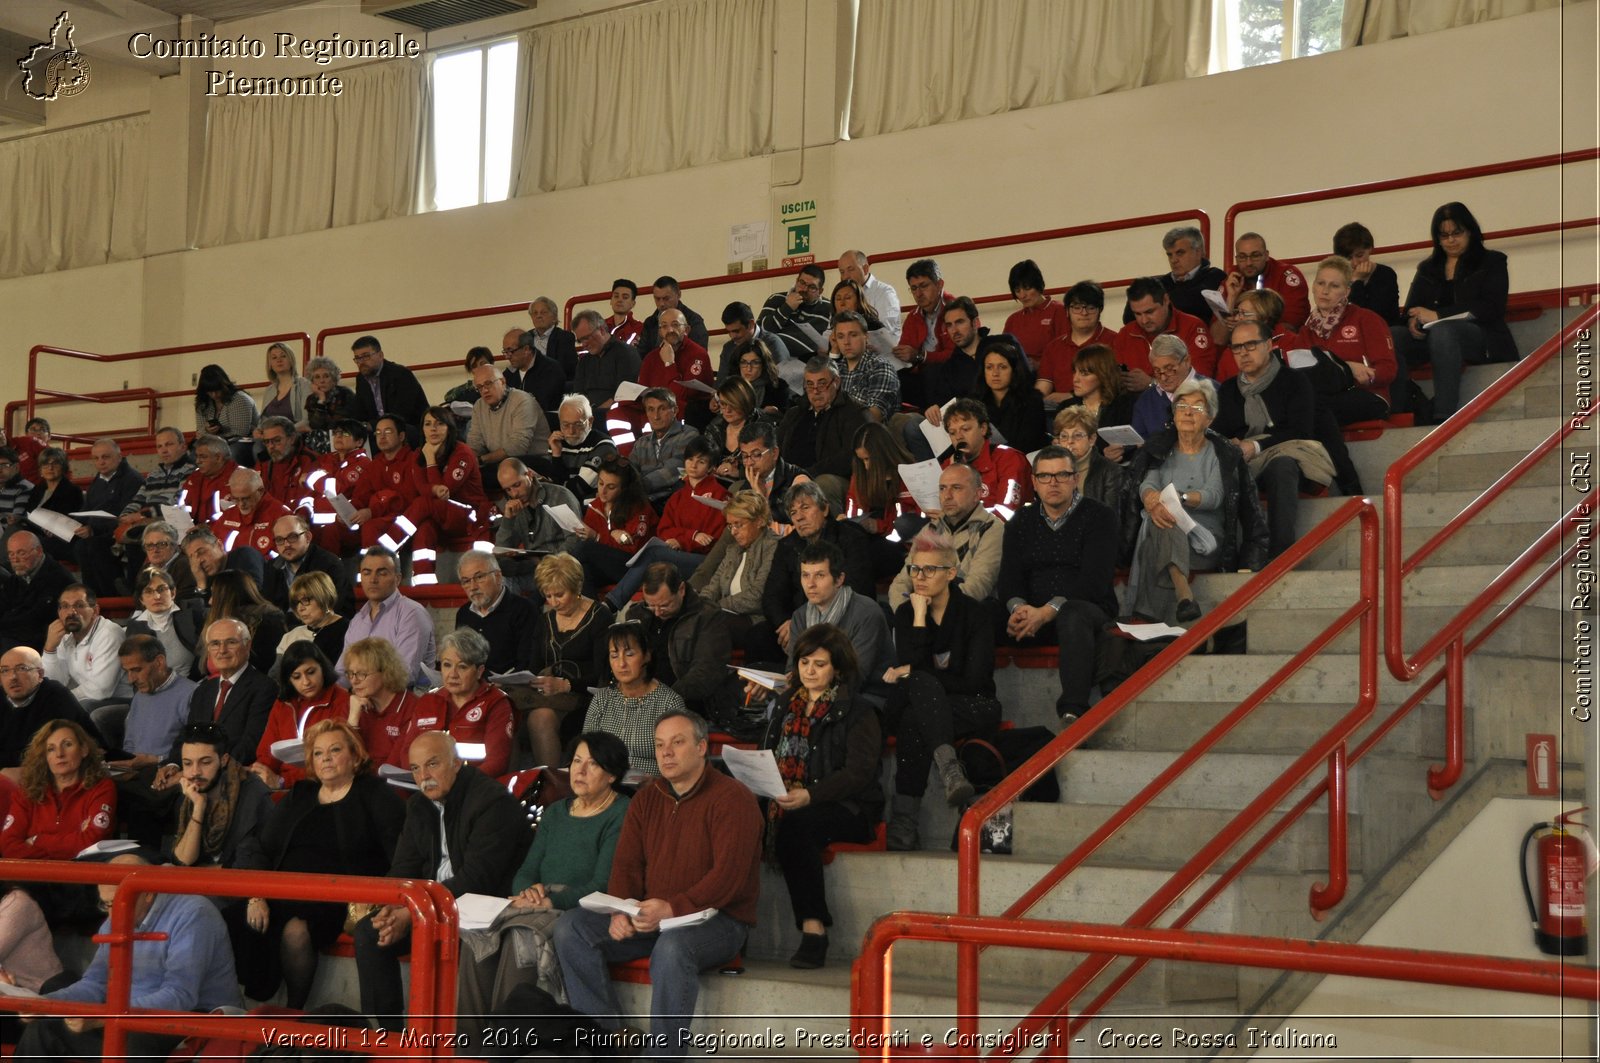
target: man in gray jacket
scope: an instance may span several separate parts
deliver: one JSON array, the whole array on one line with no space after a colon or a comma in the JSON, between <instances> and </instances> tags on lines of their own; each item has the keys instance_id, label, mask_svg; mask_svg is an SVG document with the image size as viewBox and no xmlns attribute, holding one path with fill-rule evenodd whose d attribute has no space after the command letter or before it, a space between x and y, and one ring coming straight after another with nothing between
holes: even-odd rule
<instances>
[{"instance_id":1,"label":"man in gray jacket","mask_svg":"<svg viewBox=\"0 0 1600 1063\"><path fill-rule=\"evenodd\" d=\"M856 651L861 667L861 696L881 706L885 695L883 674L894 662L894 643L886 616L874 598L855 592L847 586L843 551L832 542L818 541L806 546L800 555L801 583L807 601L793 613L787 673L794 674L796 664L794 649L803 631L817 624L827 623L841 629Z\"/></svg>"},{"instance_id":2,"label":"man in gray jacket","mask_svg":"<svg viewBox=\"0 0 1600 1063\"><path fill-rule=\"evenodd\" d=\"M502 371L493 365L481 364L473 372L473 379L479 393L468 429L466 443L478 458L481 468L486 475L509 457L548 456L550 431L547 419L528 391L509 388Z\"/></svg>"},{"instance_id":3,"label":"man in gray jacket","mask_svg":"<svg viewBox=\"0 0 1600 1063\"><path fill-rule=\"evenodd\" d=\"M982 483L980 474L972 465L952 463L942 471L939 481L940 511L930 522L949 536L955 544L958 556L958 577L963 594L974 600L995 600L1001 563L1004 522L980 505ZM912 589L910 576L903 568L892 582L888 595L890 608L895 609L907 600Z\"/></svg>"},{"instance_id":4,"label":"man in gray jacket","mask_svg":"<svg viewBox=\"0 0 1600 1063\"><path fill-rule=\"evenodd\" d=\"M537 479L522 461L510 457L500 464L496 474L504 496L498 507L500 516L495 525L494 541L497 548L518 553L500 556L501 570L517 593L530 597L537 589L533 584L534 571L543 556L570 550L574 544L573 536L546 511L545 506L558 507L565 506L576 520L582 520L583 507L569 490L557 484Z\"/></svg>"}]
</instances>

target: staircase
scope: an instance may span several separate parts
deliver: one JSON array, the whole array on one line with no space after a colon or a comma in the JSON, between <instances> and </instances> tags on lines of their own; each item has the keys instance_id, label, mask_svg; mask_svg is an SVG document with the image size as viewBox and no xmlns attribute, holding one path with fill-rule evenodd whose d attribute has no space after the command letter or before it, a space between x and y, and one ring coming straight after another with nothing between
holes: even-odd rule
<instances>
[{"instance_id":1,"label":"staircase","mask_svg":"<svg viewBox=\"0 0 1600 1063\"><path fill-rule=\"evenodd\" d=\"M983 858L982 910L998 912L1356 599L1359 542L1353 525L1250 606L1247 655L1193 656L1182 662L1057 767L1061 803L1015 806L1016 853ZM1321 925L1309 916L1307 892L1327 876L1326 816L1320 803L1196 919L1193 929L1353 941L1382 912L1369 899L1393 894L1423 868L1395 856L1423 832L1459 829L1426 794L1425 771L1441 759L1443 687L1439 687L1351 773L1350 884L1347 900ZM1356 700L1356 629L1352 626L1204 761L1030 914L1038 917L1117 923ZM827 874L835 922L829 966L822 972L791 972L784 961L797 940L781 878L765 872L759 925L746 950L746 974L704 977L699 1029L754 1036L783 1031L792 1050L794 1026L842 1038L848 1030L848 961L871 921L889 910L953 911L956 907L955 856L945 848L957 816L930 798L923 809L924 853L841 853ZM1519 784L1523 732L1551 729L1552 701L1526 695L1559 684L1562 603L1555 588L1547 586L1468 661L1468 764L1458 795L1470 784L1475 805ZM1273 972L1178 963L1150 963L1116 999L1110 1012L1077 1033L1073 1056L1149 1054L1132 1036L1162 1032L1170 1049L1175 1016L1190 1034L1237 1032L1277 977ZM1556 453L1406 582L1407 646L1417 646L1559 516L1567 456ZM1422 541L1554 428L1562 414L1561 363L1553 362L1407 481L1407 546ZM955 947L907 941L894 949L894 1028L939 1042L953 1026ZM982 1032L1007 1031L1067 970L1073 955L994 948L982 954ZM1056 682L1053 672L1010 667L996 673L1000 696L1018 727L1050 722ZM1424 437L1429 429L1399 429L1351 447L1366 488L1376 495L1388 465ZM1208 610L1246 582L1248 574L1202 576L1195 586ZM1380 670L1377 720L1415 689ZM1524 351L1556 332L1556 314L1519 327ZM1302 502L1302 534L1343 503L1340 498ZM1470 368L1464 394L1477 394L1509 366ZM623 986L628 1007L648 1008L647 989ZM1293 1004L1279 984L1271 1005L1280 1013ZM1203 879L1174 910L1207 885Z\"/></svg>"}]
</instances>

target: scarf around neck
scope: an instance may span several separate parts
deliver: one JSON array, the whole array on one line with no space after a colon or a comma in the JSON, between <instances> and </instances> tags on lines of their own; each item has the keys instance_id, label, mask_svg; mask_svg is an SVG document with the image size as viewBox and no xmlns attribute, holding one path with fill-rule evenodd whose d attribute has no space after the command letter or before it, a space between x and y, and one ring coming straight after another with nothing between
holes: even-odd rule
<instances>
[{"instance_id":1,"label":"scarf around neck","mask_svg":"<svg viewBox=\"0 0 1600 1063\"><path fill-rule=\"evenodd\" d=\"M1325 311L1313 307L1305 325L1318 337L1325 340L1329 338L1344 316L1349 304L1347 295L1333 307Z\"/></svg>"},{"instance_id":2,"label":"scarf around neck","mask_svg":"<svg viewBox=\"0 0 1600 1063\"><path fill-rule=\"evenodd\" d=\"M1244 415L1247 426L1252 435L1263 435L1274 425L1263 396L1266 390L1271 386L1283 364L1275 357L1269 355L1265 368L1255 381L1247 381L1242 374L1237 378L1244 401Z\"/></svg>"}]
</instances>

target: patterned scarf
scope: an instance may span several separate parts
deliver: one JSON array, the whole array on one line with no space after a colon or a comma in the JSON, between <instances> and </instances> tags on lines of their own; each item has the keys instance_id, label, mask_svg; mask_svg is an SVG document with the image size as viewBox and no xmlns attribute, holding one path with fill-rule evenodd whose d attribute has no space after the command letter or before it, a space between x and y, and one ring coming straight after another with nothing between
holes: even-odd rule
<instances>
[{"instance_id":1,"label":"patterned scarf","mask_svg":"<svg viewBox=\"0 0 1600 1063\"><path fill-rule=\"evenodd\" d=\"M802 686L790 698L773 751L780 776L787 786L804 786L807 780L807 770L812 750L810 738L815 725L829 714L838 694L837 686L830 686L814 699ZM767 803L768 826L765 847L767 858L775 863L775 841L777 824L784 811L774 800Z\"/></svg>"},{"instance_id":2,"label":"patterned scarf","mask_svg":"<svg viewBox=\"0 0 1600 1063\"><path fill-rule=\"evenodd\" d=\"M1313 333L1323 340L1329 339L1343 317L1348 306L1348 297L1346 294L1335 306L1328 310L1312 309L1306 323Z\"/></svg>"},{"instance_id":3,"label":"patterned scarf","mask_svg":"<svg viewBox=\"0 0 1600 1063\"><path fill-rule=\"evenodd\" d=\"M231 822L237 805L240 788L248 771L230 759L207 796L201 843L202 858L219 858L231 826ZM180 836L183 827L193 815L191 799L184 797L180 803L178 824Z\"/></svg>"}]
</instances>

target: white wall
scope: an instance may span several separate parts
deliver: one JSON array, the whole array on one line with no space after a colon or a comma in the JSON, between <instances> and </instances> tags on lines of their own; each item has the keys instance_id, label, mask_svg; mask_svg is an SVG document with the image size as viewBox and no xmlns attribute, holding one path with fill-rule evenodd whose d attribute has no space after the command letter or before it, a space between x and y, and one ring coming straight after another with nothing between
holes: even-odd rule
<instances>
[{"instance_id":1,"label":"white wall","mask_svg":"<svg viewBox=\"0 0 1600 1063\"><path fill-rule=\"evenodd\" d=\"M1595 143L1594 2L1320 57L853 142L827 143L836 81L837 5L831 0L785 4L783 41L806 41L780 55L781 83L807 89L778 95L784 106L806 100L804 141L825 143L768 156L484 206L254 243L158 255L143 261L0 282L0 321L6 321L11 363L38 341L107 353L344 324L603 289L619 274L645 281L664 271L688 278L724 272L728 225L771 217L777 201L799 192L820 201L815 246L825 261L847 245L885 251L1195 207L1208 211L1218 240L1227 206L1245 198L1393 177L1591 146ZM1359 216L1384 243L1424 238L1430 210L1445 199L1464 198L1490 230L1553 220L1565 202L1569 218L1594 214L1595 167L1586 165L1519 178L1494 179L1241 219L1264 230L1277 254L1320 253L1336 225ZM1162 267L1157 228L1142 233L952 256L945 262L952 292L999 293L1011 262L1032 254L1052 284L1157 272ZM1566 242L1547 237L1512 242L1514 288L1524 290L1595 278L1593 237ZM494 343L514 318L385 333L385 346L404 361L457 358L473 343ZM245 380L259 378L260 352L253 349L152 369L141 378L139 362L113 375L160 387L180 387L204 360L221 360ZM729 298L758 299L780 286L771 280L691 295L685 300L713 320ZM61 387L83 379L69 364L51 363L40 380ZM782 143L800 143L797 115L789 114ZM1392 263L1408 278L1416 252ZM901 266L882 271L903 286Z\"/></svg>"}]
</instances>

